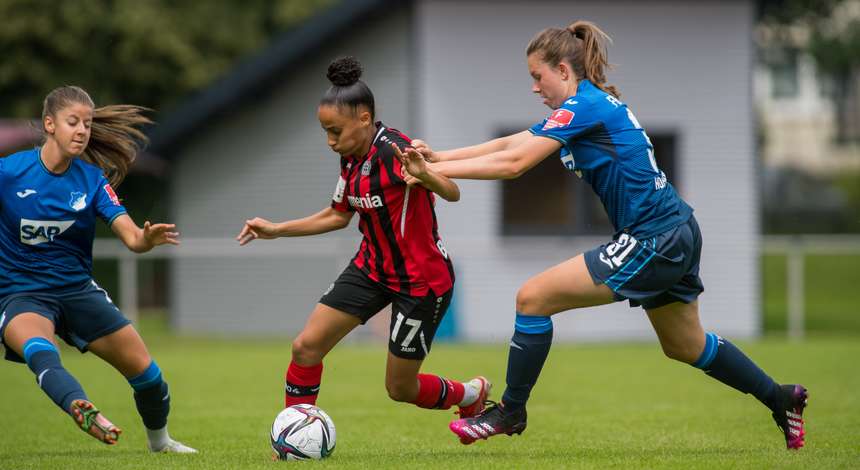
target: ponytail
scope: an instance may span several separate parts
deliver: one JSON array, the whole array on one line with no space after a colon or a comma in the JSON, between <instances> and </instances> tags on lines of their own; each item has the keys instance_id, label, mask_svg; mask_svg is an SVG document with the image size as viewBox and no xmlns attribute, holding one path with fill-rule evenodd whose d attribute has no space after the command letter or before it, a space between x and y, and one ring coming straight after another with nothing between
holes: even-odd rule
<instances>
[{"instance_id":1,"label":"ponytail","mask_svg":"<svg viewBox=\"0 0 860 470\"><path fill-rule=\"evenodd\" d=\"M64 86L52 90L46 97L43 104L42 121L48 116L55 116L61 110L72 104L79 103L93 108L93 118L90 139L80 159L102 168L111 185L118 186L128 174L131 165L140 149L148 143L148 137L138 128L153 123L145 114L149 109L132 105L113 105L96 108L92 99L86 91L76 86Z\"/></svg>"},{"instance_id":2,"label":"ponytail","mask_svg":"<svg viewBox=\"0 0 860 470\"><path fill-rule=\"evenodd\" d=\"M578 79L586 79L602 90L618 98L620 94L617 88L606 83L605 70L610 67L608 60L607 46L612 42L610 37L592 22L580 20L571 24L566 28L547 28L537 34L530 42L527 48L527 54L540 53L544 62L554 67L565 60L569 62Z\"/></svg>"}]
</instances>

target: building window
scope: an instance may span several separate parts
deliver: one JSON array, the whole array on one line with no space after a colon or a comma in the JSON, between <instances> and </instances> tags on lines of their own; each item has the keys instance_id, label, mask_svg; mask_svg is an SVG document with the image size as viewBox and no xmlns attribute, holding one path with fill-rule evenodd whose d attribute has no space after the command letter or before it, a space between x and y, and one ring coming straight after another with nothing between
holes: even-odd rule
<instances>
[{"instance_id":1,"label":"building window","mask_svg":"<svg viewBox=\"0 0 860 470\"><path fill-rule=\"evenodd\" d=\"M783 48L769 51L766 58L769 65L772 85L772 98L793 98L797 96L799 92L798 73L798 51L795 49L789 49Z\"/></svg>"},{"instance_id":2,"label":"building window","mask_svg":"<svg viewBox=\"0 0 860 470\"><path fill-rule=\"evenodd\" d=\"M502 181L502 235L607 235L614 232L602 203L589 185L563 167L556 152L517 179ZM676 138L674 133L653 133L648 132L655 149L655 158L660 169L665 172L670 182L678 189L676 157Z\"/></svg>"}]
</instances>

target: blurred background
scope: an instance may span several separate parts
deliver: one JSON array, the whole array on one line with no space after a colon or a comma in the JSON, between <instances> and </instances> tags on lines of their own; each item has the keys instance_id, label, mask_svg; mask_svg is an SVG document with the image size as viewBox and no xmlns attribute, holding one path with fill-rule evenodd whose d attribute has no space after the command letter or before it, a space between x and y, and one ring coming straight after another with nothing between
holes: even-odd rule
<instances>
[{"instance_id":1,"label":"blurred background","mask_svg":"<svg viewBox=\"0 0 860 470\"><path fill-rule=\"evenodd\" d=\"M147 131L152 141L118 191L134 219L178 223L184 245L135 256L120 246L107 227L100 227L95 276L130 317L163 325L183 335L292 336L302 328L307 314L358 247L360 236L355 227L317 237L258 242L240 249L233 239L247 217L260 216L275 220L303 217L328 205L338 174L338 157L328 149L316 118L316 102L329 85L324 73L331 59L353 54L365 65L364 79L375 93L380 120L440 149L477 143L527 128L549 112L531 93L523 49L537 30L585 18L595 22L615 40L608 54L615 68L609 75L654 142L658 163L695 211L704 233L702 319L705 326L733 337L860 333L860 49L860 0L641 1L315 0L246 0L242 2L176 2L164 0L0 0L0 51L0 157L37 145L42 99L54 87L72 83L86 88L98 105L128 103L150 107L158 124ZM441 234L453 258L458 278L455 299L438 337L465 341L508 341L516 290L529 276L607 240L613 231L592 191L550 157L519 180L504 182L461 181L462 201L437 205ZM654 337L642 311L618 304L556 317L557 340L637 339ZM357 340L387 337L385 314L352 335Z\"/></svg>"}]
</instances>

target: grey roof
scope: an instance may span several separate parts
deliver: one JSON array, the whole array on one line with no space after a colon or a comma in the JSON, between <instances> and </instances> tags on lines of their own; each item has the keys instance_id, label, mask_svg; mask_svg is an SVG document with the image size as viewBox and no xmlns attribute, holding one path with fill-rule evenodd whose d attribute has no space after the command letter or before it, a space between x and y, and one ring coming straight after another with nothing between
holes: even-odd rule
<instances>
[{"instance_id":1,"label":"grey roof","mask_svg":"<svg viewBox=\"0 0 860 470\"><path fill-rule=\"evenodd\" d=\"M210 120L217 117L234 105L250 97L259 96L269 89L305 58L312 55L326 42L336 37L338 33L370 16L388 5L408 3L389 0L345 0L325 10L279 37L267 48L259 54L240 63L225 76L208 87L193 95L175 109L167 114L163 120L149 132L150 142L149 151L162 157L170 159L187 137Z\"/></svg>"}]
</instances>

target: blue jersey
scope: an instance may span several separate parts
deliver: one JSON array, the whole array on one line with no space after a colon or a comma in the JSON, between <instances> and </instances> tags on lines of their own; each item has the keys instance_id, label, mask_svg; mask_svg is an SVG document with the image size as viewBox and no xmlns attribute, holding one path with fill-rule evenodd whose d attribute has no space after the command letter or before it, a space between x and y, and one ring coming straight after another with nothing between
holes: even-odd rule
<instances>
[{"instance_id":1,"label":"blue jersey","mask_svg":"<svg viewBox=\"0 0 860 470\"><path fill-rule=\"evenodd\" d=\"M567 100L546 119L529 129L532 134L553 139L561 143L561 161L567 169L573 171L592 186L603 204L616 231L628 233L636 237L651 237L681 225L691 216L692 208L683 201L658 167L654 158L653 147L647 135L626 105L613 96L603 91L587 80L581 80L576 94Z\"/></svg>"},{"instance_id":2,"label":"blue jersey","mask_svg":"<svg viewBox=\"0 0 860 470\"><path fill-rule=\"evenodd\" d=\"M68 169L61 174L52 173L43 165L37 148L0 158L0 298L16 292L43 291L82 284L91 278L93 241L97 216L109 224L117 217L126 212L100 168L74 157Z\"/></svg>"}]
</instances>

